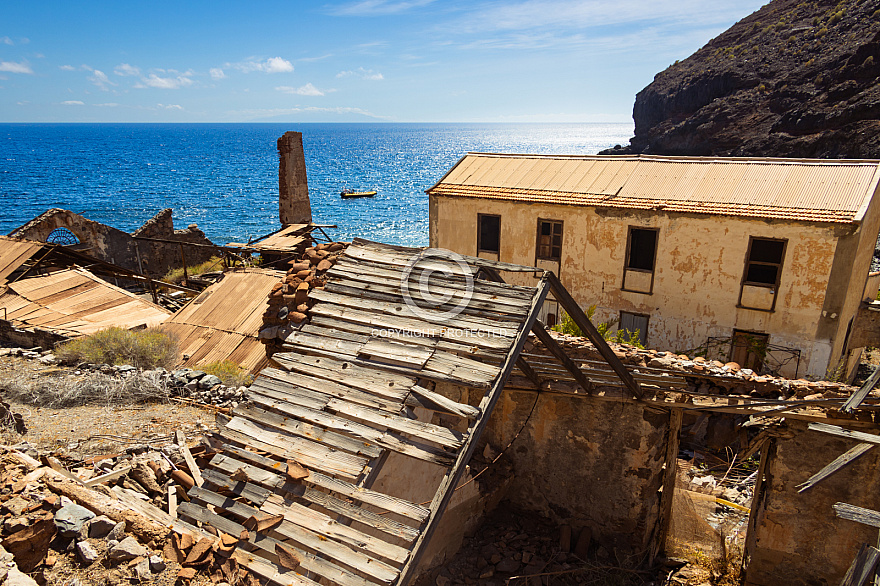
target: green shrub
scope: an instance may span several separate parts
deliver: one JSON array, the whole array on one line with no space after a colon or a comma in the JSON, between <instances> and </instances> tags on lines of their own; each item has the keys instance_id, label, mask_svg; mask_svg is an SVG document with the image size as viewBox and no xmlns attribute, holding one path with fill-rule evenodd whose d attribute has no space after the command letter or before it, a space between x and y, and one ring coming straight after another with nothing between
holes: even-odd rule
<instances>
[{"instance_id":1,"label":"green shrub","mask_svg":"<svg viewBox=\"0 0 880 586\"><path fill-rule=\"evenodd\" d=\"M198 265L188 266L186 271L188 276L196 276L222 267L222 258L213 255L210 259ZM183 281L184 272L183 268L177 268L169 271L162 279L163 281L178 284Z\"/></svg>"},{"instance_id":2,"label":"green shrub","mask_svg":"<svg viewBox=\"0 0 880 586\"><path fill-rule=\"evenodd\" d=\"M128 364L141 368L153 368L159 366L170 368L174 366L178 358L178 344L168 333L155 328L135 331L114 327L64 343L55 350L60 359L67 362L75 362L104 363L114 365Z\"/></svg>"},{"instance_id":3,"label":"green shrub","mask_svg":"<svg viewBox=\"0 0 880 586\"><path fill-rule=\"evenodd\" d=\"M595 325L598 332L604 339L618 343L631 345L641 349L645 349L639 338L639 330L632 332L628 330L612 330L619 320L613 320L608 322L601 322ZM566 334L580 337L584 337L584 334L576 324L569 314L563 312L562 318L559 323L552 327L554 331ZM594 304L587 309L586 314L591 321L598 305Z\"/></svg>"},{"instance_id":4,"label":"green shrub","mask_svg":"<svg viewBox=\"0 0 880 586\"><path fill-rule=\"evenodd\" d=\"M218 377L224 385L231 387L248 386L253 383L253 376L249 374L246 370L237 364L229 360L224 360L216 362L199 365L197 368L208 374L213 375Z\"/></svg>"}]
</instances>

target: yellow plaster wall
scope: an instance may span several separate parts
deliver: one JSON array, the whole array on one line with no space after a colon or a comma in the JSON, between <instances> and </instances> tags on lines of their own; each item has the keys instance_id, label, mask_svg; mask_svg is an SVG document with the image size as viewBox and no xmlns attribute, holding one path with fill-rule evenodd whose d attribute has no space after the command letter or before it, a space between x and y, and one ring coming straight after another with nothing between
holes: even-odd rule
<instances>
[{"instance_id":1,"label":"yellow plaster wall","mask_svg":"<svg viewBox=\"0 0 880 586\"><path fill-rule=\"evenodd\" d=\"M618 318L620 310L649 315L648 347L685 351L703 344L709 336L729 337L734 329L771 333L770 343L802 350L798 376L824 377L836 346L838 356L849 317L854 314L862 294L880 218L876 210L870 209L861 235L854 235L850 227L717 216L688 215L636 210L617 210L543 204L528 204L498 200L458 198L431 196L430 245L472 255L476 253L477 213L501 215L500 261L534 265L538 218L564 221L560 279L583 307L598 304L595 318L600 321ZM767 312L736 307L750 236L788 239L775 311ZM629 226L659 228L653 294L643 294L621 290ZM854 283L835 286L835 298L843 290L846 294L834 302L840 309L826 335L817 338L817 328L829 288L829 277L840 237L860 238L857 255L841 254L853 269L848 275ZM531 277L508 274L504 278L525 284ZM793 364L784 374L794 376Z\"/></svg>"}]
</instances>

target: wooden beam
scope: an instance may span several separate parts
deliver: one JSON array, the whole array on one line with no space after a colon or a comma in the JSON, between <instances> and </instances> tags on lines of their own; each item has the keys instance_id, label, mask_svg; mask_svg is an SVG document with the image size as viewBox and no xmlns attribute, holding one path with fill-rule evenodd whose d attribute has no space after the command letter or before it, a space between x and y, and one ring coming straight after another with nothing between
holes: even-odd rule
<instances>
[{"instance_id":1,"label":"wooden beam","mask_svg":"<svg viewBox=\"0 0 880 586\"><path fill-rule=\"evenodd\" d=\"M541 381L538 375L526 361L521 355L517 360L516 365L523 373L535 386L535 388L540 390L541 386Z\"/></svg>"},{"instance_id":2,"label":"wooden beam","mask_svg":"<svg viewBox=\"0 0 880 586\"><path fill-rule=\"evenodd\" d=\"M532 330L545 347L559 360L567 371L573 376L575 380L587 393L592 394L593 385L580 369L576 363L567 355L565 351L553 337L549 333L542 322L536 320L532 328Z\"/></svg>"},{"instance_id":3,"label":"wooden beam","mask_svg":"<svg viewBox=\"0 0 880 586\"><path fill-rule=\"evenodd\" d=\"M184 433L177 429L174 433L176 443L180 446L180 450L194 480L197 487L201 487L204 482L199 469L189 449L186 444L186 438Z\"/></svg>"},{"instance_id":4,"label":"wooden beam","mask_svg":"<svg viewBox=\"0 0 880 586\"><path fill-rule=\"evenodd\" d=\"M863 586L869 579L875 575L875 569L880 558L880 550L867 544L863 544L840 584L842 586Z\"/></svg>"},{"instance_id":5,"label":"wooden beam","mask_svg":"<svg viewBox=\"0 0 880 586\"><path fill-rule=\"evenodd\" d=\"M838 426L816 422L809 424L808 429L859 441L876 444L880 444L880 435L850 430Z\"/></svg>"},{"instance_id":6,"label":"wooden beam","mask_svg":"<svg viewBox=\"0 0 880 586\"><path fill-rule=\"evenodd\" d=\"M874 527L880 528L880 512L875 511L868 509L845 503L838 502L832 506L835 512L838 517Z\"/></svg>"},{"instance_id":7,"label":"wooden beam","mask_svg":"<svg viewBox=\"0 0 880 586\"><path fill-rule=\"evenodd\" d=\"M585 335L593 344L602 356L614 370L629 390L639 399L643 398L643 393L638 382L632 376L581 308L552 271L547 271L550 286L554 296L559 303Z\"/></svg>"},{"instance_id":8,"label":"wooden beam","mask_svg":"<svg viewBox=\"0 0 880 586\"><path fill-rule=\"evenodd\" d=\"M803 483L797 486L799 494L811 488L821 481L847 465L865 453L873 448L877 444L869 443L860 443L855 446L837 458Z\"/></svg>"},{"instance_id":9,"label":"wooden beam","mask_svg":"<svg viewBox=\"0 0 880 586\"><path fill-rule=\"evenodd\" d=\"M860 406L862 402L873 389L880 381L880 366L878 366L862 386L849 397L840 410L845 413L851 413Z\"/></svg>"},{"instance_id":10,"label":"wooden beam","mask_svg":"<svg viewBox=\"0 0 880 586\"><path fill-rule=\"evenodd\" d=\"M674 492L677 479L678 468L677 464L683 413L682 408L671 408L668 426L664 476L660 504L660 511L658 521L658 529L655 540L651 547L651 552L648 567L652 567L657 555L665 551L665 545L671 522Z\"/></svg>"},{"instance_id":11,"label":"wooden beam","mask_svg":"<svg viewBox=\"0 0 880 586\"><path fill-rule=\"evenodd\" d=\"M454 466L449 470L438 488L430 507L430 512L423 529L414 545L409 559L403 567L399 577L395 584L399 586L406 585L414 575L426 546L437 527L440 519L450 500L467 464L475 451L478 440L488 423L492 412L523 348L540 310L549 292L548 273L544 273L533 296L527 316L508 352L499 374L493 384L480 403L481 417L472 423L469 428L468 438L459 453Z\"/></svg>"}]
</instances>

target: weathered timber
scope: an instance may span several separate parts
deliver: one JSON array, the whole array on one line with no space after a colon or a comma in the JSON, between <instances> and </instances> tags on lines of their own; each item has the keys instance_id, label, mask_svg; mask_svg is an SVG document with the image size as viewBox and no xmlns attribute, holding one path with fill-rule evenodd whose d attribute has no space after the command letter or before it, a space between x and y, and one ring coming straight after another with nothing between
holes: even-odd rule
<instances>
[{"instance_id":1,"label":"weathered timber","mask_svg":"<svg viewBox=\"0 0 880 586\"><path fill-rule=\"evenodd\" d=\"M861 586L874 576L876 567L880 558L880 550L868 544L862 544L860 550L850 566L841 582L841 586Z\"/></svg>"},{"instance_id":2,"label":"weathered timber","mask_svg":"<svg viewBox=\"0 0 880 586\"><path fill-rule=\"evenodd\" d=\"M670 408L667 436L667 447L665 456L664 473L657 532L652 544L649 562L651 567L658 554L664 551L672 517L672 508L674 500L674 494L678 473L678 455L683 414L683 410L679 408Z\"/></svg>"},{"instance_id":3,"label":"weathered timber","mask_svg":"<svg viewBox=\"0 0 880 586\"><path fill-rule=\"evenodd\" d=\"M880 512L845 503L839 502L832 506L837 516L841 518L880 528Z\"/></svg>"},{"instance_id":4,"label":"weathered timber","mask_svg":"<svg viewBox=\"0 0 880 586\"><path fill-rule=\"evenodd\" d=\"M273 355L272 360L289 371L313 376L338 383L401 402L411 387L415 385L417 381L414 376L402 376L380 371L374 368L351 364L350 362L323 357L314 357L288 352Z\"/></svg>"},{"instance_id":5,"label":"weathered timber","mask_svg":"<svg viewBox=\"0 0 880 586\"><path fill-rule=\"evenodd\" d=\"M548 280L554 296L558 302L584 334L593 344L603 357L611 366L634 396L640 399L644 395L638 383L633 377L613 351L594 325L552 271L547 271Z\"/></svg>"},{"instance_id":6,"label":"weathered timber","mask_svg":"<svg viewBox=\"0 0 880 586\"><path fill-rule=\"evenodd\" d=\"M568 356L565 351L547 331L543 323L538 320L536 320L532 330L545 347L560 361L563 366L574 378L577 382L587 393L592 394L593 385L587 378L577 365Z\"/></svg>"},{"instance_id":7,"label":"weathered timber","mask_svg":"<svg viewBox=\"0 0 880 586\"><path fill-rule=\"evenodd\" d=\"M821 481L839 470L873 448L877 444L869 443L860 443L855 446L837 458L803 483L797 486L799 494L811 488Z\"/></svg>"},{"instance_id":8,"label":"weathered timber","mask_svg":"<svg viewBox=\"0 0 880 586\"><path fill-rule=\"evenodd\" d=\"M254 439L273 446L284 453L295 454L298 461L310 469L322 470L353 479L359 476L367 463L367 459L334 450L317 442L290 436L280 433L241 417L235 417L223 427L246 435Z\"/></svg>"},{"instance_id":9,"label":"weathered timber","mask_svg":"<svg viewBox=\"0 0 880 586\"><path fill-rule=\"evenodd\" d=\"M354 403L362 404L377 409L395 412L400 412L400 404L406 395L407 391L402 389L396 392L395 396L390 398L363 391L352 387L324 379L300 376L286 371L269 367L263 370L257 380L262 380L264 376L279 382L280 384L272 387L274 391L284 392L288 389L300 390L315 393L311 396L316 398L319 394L326 398L333 397L348 400ZM264 395L276 398L280 397L263 392Z\"/></svg>"},{"instance_id":10,"label":"weathered timber","mask_svg":"<svg viewBox=\"0 0 880 586\"><path fill-rule=\"evenodd\" d=\"M858 390L853 393L842 406L841 411L845 413L851 413L857 409L868 395L880 381L880 366L877 366L869 377Z\"/></svg>"},{"instance_id":11,"label":"weathered timber","mask_svg":"<svg viewBox=\"0 0 880 586\"><path fill-rule=\"evenodd\" d=\"M880 435L850 430L838 426L816 422L809 424L808 429L855 440L861 442L876 444L880 444Z\"/></svg>"},{"instance_id":12,"label":"weathered timber","mask_svg":"<svg viewBox=\"0 0 880 586\"><path fill-rule=\"evenodd\" d=\"M190 473L195 482L195 486L202 486L203 480L200 471L186 443L186 435L181 431L177 429L174 433L175 441L179 446L185 462L190 471Z\"/></svg>"},{"instance_id":13,"label":"weathered timber","mask_svg":"<svg viewBox=\"0 0 880 586\"><path fill-rule=\"evenodd\" d=\"M445 510L464 471L466 463L470 460L476 447L476 443L488 423L490 414L501 395L502 390L515 365L517 359L537 318L538 312L549 292L548 278L546 272L535 290L528 314L508 351L507 357L492 387L484 396L479 406L482 416L470 424L466 443L459 452L455 465L444 477L430 505L430 516L414 546L410 557L401 571L400 584L407 584L412 577L424 552L424 545L429 541L436 529L440 518Z\"/></svg>"}]
</instances>

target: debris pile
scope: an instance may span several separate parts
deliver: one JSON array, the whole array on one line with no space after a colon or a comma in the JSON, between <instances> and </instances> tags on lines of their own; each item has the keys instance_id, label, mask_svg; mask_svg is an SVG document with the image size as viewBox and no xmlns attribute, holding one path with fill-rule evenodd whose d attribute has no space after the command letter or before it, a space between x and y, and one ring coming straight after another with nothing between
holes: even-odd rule
<instances>
[{"instance_id":1,"label":"debris pile","mask_svg":"<svg viewBox=\"0 0 880 586\"><path fill-rule=\"evenodd\" d=\"M844 398L850 396L856 389L842 382L824 381L810 381L802 378L794 380L766 374L759 374L734 362L723 362L698 356L692 357L671 352L640 349L629 345L612 343L611 345L619 359L635 374L655 374L661 376L680 376L686 379L689 393L700 395L722 395L808 401L833 398ZM576 359L601 360L601 356L588 339L555 333L554 337ZM547 352L534 341L535 350ZM870 396L880 397L880 390L874 390Z\"/></svg>"},{"instance_id":2,"label":"debris pile","mask_svg":"<svg viewBox=\"0 0 880 586\"><path fill-rule=\"evenodd\" d=\"M314 302L309 299L309 291L315 289L323 289L326 281L324 276L335 264L338 257L347 247L346 243L335 242L318 244L305 250L299 259L291 261L287 274L282 282L275 285L269 295L267 308L263 315L263 325L258 336L264 344L271 344L277 338L284 338L290 331L291 326L302 323L307 320L309 310Z\"/></svg>"},{"instance_id":3,"label":"debris pile","mask_svg":"<svg viewBox=\"0 0 880 586\"><path fill-rule=\"evenodd\" d=\"M239 565L234 554L235 545L242 536L211 536L176 520L177 503L191 500L186 491L201 481L199 470L213 454L207 443L200 443L190 450L182 433L175 432L175 442L158 449L138 445L116 456L98 456L64 466L58 459L43 454L38 461L26 454L0 446L0 562L0 582L24 586L49 583L73 583L71 579L102 574L99 583L147 582L188 584L198 574L203 574L216 583L225 583L231 586L256 586L260 582Z\"/></svg>"}]
</instances>

